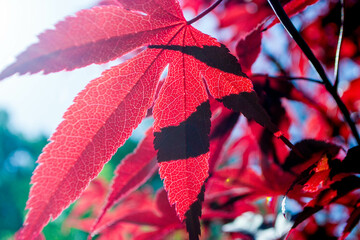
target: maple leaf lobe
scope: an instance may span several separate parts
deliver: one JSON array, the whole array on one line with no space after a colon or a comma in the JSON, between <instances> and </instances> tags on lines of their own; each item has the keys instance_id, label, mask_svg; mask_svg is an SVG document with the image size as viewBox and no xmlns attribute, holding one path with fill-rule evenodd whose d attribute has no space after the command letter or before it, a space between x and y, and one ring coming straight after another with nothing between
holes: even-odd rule
<instances>
[{"instance_id":1,"label":"maple leaf lobe","mask_svg":"<svg viewBox=\"0 0 360 240\"><path fill-rule=\"evenodd\" d=\"M34 184L31 189L27 206L29 212L19 239L30 239L33 232L39 232L49 220L50 216L56 218L64 208L77 198L88 184L90 180L97 176L103 166L130 135L133 129L140 123L153 100L156 83L146 81L150 75L160 77L162 69L152 63L158 54L160 50L148 50L127 62L104 72L103 76L90 82L86 88L76 98L73 104L64 115L64 119L50 139L51 141L44 149L38 160L39 165L34 172L31 183Z\"/></svg>"},{"instance_id":2,"label":"maple leaf lobe","mask_svg":"<svg viewBox=\"0 0 360 240\"><path fill-rule=\"evenodd\" d=\"M237 62L236 58L231 54L226 46L222 44L219 46L215 45L215 46L208 45L194 46L169 45L149 45L148 48L163 49L175 51L178 51L193 57L198 60L202 63L208 66L219 70L224 72L233 74L238 76L247 77L241 70L241 66Z\"/></svg>"},{"instance_id":3,"label":"maple leaf lobe","mask_svg":"<svg viewBox=\"0 0 360 240\"><path fill-rule=\"evenodd\" d=\"M209 150L209 143L210 121L211 114L209 100L197 107L196 111L190 115L187 119L178 126L171 126L162 128L160 132L154 132L155 137L154 144L155 149L158 150L158 162L162 162L167 161L181 159L186 159L190 157L196 157L208 152Z\"/></svg>"},{"instance_id":4,"label":"maple leaf lobe","mask_svg":"<svg viewBox=\"0 0 360 240\"><path fill-rule=\"evenodd\" d=\"M261 125L269 130L273 133L277 133L279 131L277 127L273 124L270 118L258 101L258 98L255 92L242 92L238 94L233 94L226 96L221 99L216 99L223 102L224 106L237 112L241 112L246 118L254 120Z\"/></svg>"},{"instance_id":5,"label":"maple leaf lobe","mask_svg":"<svg viewBox=\"0 0 360 240\"><path fill-rule=\"evenodd\" d=\"M32 45L17 57L17 61L5 69L0 74L0 80L17 73L21 75L27 73L36 73L42 71L46 74L63 70L71 70L89 65L94 63L99 64L105 63L115 59L127 53L132 50L148 44L155 39L159 42L167 33L172 27L185 21L174 15L155 7L156 11L147 9L149 14L145 15L130 11L118 6L110 5L112 6L102 6L80 11L74 16L69 17L55 25L55 29L46 31L38 36L39 42Z\"/></svg>"},{"instance_id":6,"label":"maple leaf lobe","mask_svg":"<svg viewBox=\"0 0 360 240\"><path fill-rule=\"evenodd\" d=\"M185 213L186 219L186 228L189 234L189 239L196 240L198 240L200 235L201 235L200 229L200 222L199 218L201 217L202 213L202 203L204 200L205 184L204 184L201 189L196 201L191 205L189 210Z\"/></svg>"}]
</instances>

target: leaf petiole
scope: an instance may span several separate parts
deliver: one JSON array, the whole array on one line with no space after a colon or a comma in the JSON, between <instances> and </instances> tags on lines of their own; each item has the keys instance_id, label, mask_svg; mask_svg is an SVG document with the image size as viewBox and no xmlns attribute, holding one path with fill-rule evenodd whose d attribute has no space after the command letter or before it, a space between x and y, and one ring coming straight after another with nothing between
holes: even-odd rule
<instances>
[{"instance_id":1,"label":"leaf petiole","mask_svg":"<svg viewBox=\"0 0 360 240\"><path fill-rule=\"evenodd\" d=\"M187 25L191 25L193 23L197 21L206 15L219 5L223 0L217 0L217 1L213 3L210 7L206 9L197 16L192 19L188 21L187 20Z\"/></svg>"},{"instance_id":2,"label":"leaf petiole","mask_svg":"<svg viewBox=\"0 0 360 240\"><path fill-rule=\"evenodd\" d=\"M260 76L266 77L270 79L281 81L291 81L302 80L316 83L323 84L323 82L319 80L305 77L301 77L281 76L271 76L263 74L253 74L252 77L262 77ZM251 80L251 77L250 78Z\"/></svg>"}]
</instances>

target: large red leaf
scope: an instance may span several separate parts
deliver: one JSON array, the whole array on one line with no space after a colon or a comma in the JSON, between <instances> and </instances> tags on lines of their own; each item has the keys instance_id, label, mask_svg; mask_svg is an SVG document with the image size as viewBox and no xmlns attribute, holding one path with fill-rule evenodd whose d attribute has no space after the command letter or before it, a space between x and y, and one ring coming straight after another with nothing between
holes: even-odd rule
<instances>
[{"instance_id":1,"label":"large red leaf","mask_svg":"<svg viewBox=\"0 0 360 240\"><path fill-rule=\"evenodd\" d=\"M66 207L78 197L92 179L97 176L103 166L130 135L133 129L140 123L152 101L156 82L147 81L151 76L159 78L162 70L153 61L159 55L160 50L149 49L128 62L113 68L103 73L102 77L94 80L77 96L73 104L64 115L64 120L50 139L50 143L45 147L38 161L39 165L34 172L31 183L33 184L27 206L30 210L18 239L30 239L36 236L51 217L56 218L62 211Z\"/></svg>"},{"instance_id":2,"label":"large red leaf","mask_svg":"<svg viewBox=\"0 0 360 240\"><path fill-rule=\"evenodd\" d=\"M42 70L46 73L85 66L91 63L100 63L108 61L140 46L147 45L146 49L134 58L103 73L101 77L92 81L79 95L64 116L64 120L59 126L38 161L39 165L34 173L27 207L30 211L18 238L29 239L36 237L50 218L55 218L72 202L78 197L92 179L99 173L103 166L130 135L132 131L145 116L148 108L153 106L154 95L158 80L165 67L169 65L168 75L162 85L153 108L154 122L154 143L160 167L160 174L168 191L170 204L174 204L180 220L187 220L187 226L191 238L196 239L200 233L199 219L204 188L204 182L208 176L210 117L211 116L208 93L234 111L241 112L247 117L253 119L274 133L278 131L258 102L251 81L243 74L235 57L231 55L226 47L207 35L200 32L187 23L176 0L136 0L132 1L118 0L121 5L111 5L85 10L57 25L55 30L48 31L41 35L39 43L33 45L19 57L17 62L6 69L0 75L0 79L16 73L34 73Z\"/></svg>"}]
</instances>

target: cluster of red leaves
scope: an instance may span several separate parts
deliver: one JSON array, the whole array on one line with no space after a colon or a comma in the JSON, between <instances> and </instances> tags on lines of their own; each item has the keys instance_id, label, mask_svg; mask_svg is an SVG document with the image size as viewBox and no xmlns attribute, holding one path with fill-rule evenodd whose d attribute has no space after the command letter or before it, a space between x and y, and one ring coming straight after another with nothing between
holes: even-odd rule
<instances>
[{"instance_id":1,"label":"cluster of red leaves","mask_svg":"<svg viewBox=\"0 0 360 240\"><path fill-rule=\"evenodd\" d=\"M175 0L106 0L91 9L80 11L39 36L39 43L32 45L18 57L16 62L0 73L0 80L17 73L55 72L83 67L93 63L106 63L134 50L139 53L131 59L104 72L102 76L92 81L76 98L39 158L38 165L31 180L32 186L27 204L28 214L23 227L16 235L16 239L37 239L50 218L55 218L82 194L66 224L89 232L90 236L99 235L99 239L162 239L176 235L182 237L187 231L191 239L198 239L201 231L205 237L211 235L211 222L215 220L228 223L247 211L276 217L283 194L296 201L305 208L290 219L295 222L288 237L294 239L336 236L335 228L329 222L321 227L314 225L312 214L340 203L348 209L349 216L341 237L345 238L359 221L359 196L355 191L360 188L359 169L354 163L359 157L359 146L350 148L351 132L323 86L313 86L310 93L306 82L299 84L293 82L292 74L297 73L306 78L309 70L300 50L291 43L288 47L291 54L289 66L283 66L271 55L266 56L279 69L276 76L253 72L252 67L259 54L264 54L261 48L264 32L278 23L273 12L265 0L246 1L230 0L213 11L219 20L219 28L232 26L234 30L227 44L239 59L233 56L225 45L192 27L184 18L179 3ZM321 15L305 25L302 32L321 62L330 68L334 62L338 28L334 12L340 8L329 3L327 14ZM104 183L100 180L93 181L88 190L83 191L99 173L104 165L127 139L145 116L153 116L154 123L136 150L125 158L117 168L108 195ZM344 32L344 43L341 58L350 58L358 64L360 34L358 25L351 26L352 32ZM350 83L342 98L351 112L359 112L358 78ZM151 177L158 169L165 188L157 192L156 197L146 188L139 192L135 191ZM282 0L287 15L293 16L318 1ZM290 152L280 139L287 142L291 126L295 126L302 139ZM198 12L211 2L206 0L183 1L184 6ZM358 2L354 1L345 7L350 19L355 17ZM295 101L308 116L299 116L290 105ZM227 238L243 236L256 233L229 232ZM239 124L240 113L248 119L247 124ZM303 230L296 226L309 218ZM167 75L164 81L160 77L167 67ZM231 134L240 132L244 133L239 138ZM90 217L82 216L92 208Z\"/></svg>"},{"instance_id":2,"label":"cluster of red leaves","mask_svg":"<svg viewBox=\"0 0 360 240\"><path fill-rule=\"evenodd\" d=\"M99 201L95 201L88 197L92 195L99 195L99 191L107 190L106 183L100 179L96 179L91 183L89 187L78 201L72 212L65 222L66 225L80 229L84 231L99 235L99 239L125 239L130 236L133 239L162 239L166 236L173 234L175 230L184 228L176 214L174 206L170 206L165 190L159 190L154 198L151 189L147 188L135 192L122 199L118 205L117 205L102 218L99 221L98 214L103 210L99 204ZM92 210L90 216L88 213L90 208ZM94 228L94 221L98 221ZM103 195L103 201L107 195ZM102 186L100 190L97 185ZM146 225L148 228L141 227Z\"/></svg>"}]
</instances>

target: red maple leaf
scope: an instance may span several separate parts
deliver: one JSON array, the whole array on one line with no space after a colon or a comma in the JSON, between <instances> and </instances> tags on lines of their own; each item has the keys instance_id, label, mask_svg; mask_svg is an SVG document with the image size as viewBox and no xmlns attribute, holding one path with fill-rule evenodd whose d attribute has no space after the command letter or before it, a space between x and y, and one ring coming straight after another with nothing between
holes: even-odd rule
<instances>
[{"instance_id":1,"label":"red maple leaf","mask_svg":"<svg viewBox=\"0 0 360 240\"><path fill-rule=\"evenodd\" d=\"M95 232L97 234L99 234L102 240L105 235L104 239L113 239L123 232L127 230L124 224L132 224L140 226L148 226L149 229L139 228L132 232L132 239L163 239L173 231L177 229L184 229L184 225L178 219L174 206L170 206L169 203L166 192L161 188L156 194L155 199L151 199L151 202L142 203L141 199L131 199L132 195L129 196L109 214L103 218ZM142 196L146 199L149 196ZM137 192L136 191L133 195L136 196ZM134 208L135 205L138 209Z\"/></svg>"},{"instance_id":2,"label":"red maple leaf","mask_svg":"<svg viewBox=\"0 0 360 240\"><path fill-rule=\"evenodd\" d=\"M240 39L236 47L236 53L239 59L239 63L240 63L242 67L244 72L249 73L251 72L251 67L257 58L260 52L261 48L261 44L262 34L261 30L262 26L260 26L252 32Z\"/></svg>"},{"instance_id":3,"label":"red maple leaf","mask_svg":"<svg viewBox=\"0 0 360 240\"><path fill-rule=\"evenodd\" d=\"M92 179L98 175L104 165L131 134L145 116L148 109L155 103L153 108L154 124L154 146L157 151L160 173L171 204L175 204L176 211L181 221L186 219L189 226L195 227L189 230L191 237L200 234L199 220L204 183L208 176L210 118L211 114L208 94L220 101L228 108L243 113L246 117L254 119L274 133L278 131L259 104L251 82L242 72L235 57L231 55L226 47L207 35L202 33L191 26L191 22L186 21L176 0L137 0L133 1L117 0L122 5L107 5L84 10L56 25L54 30L49 30L39 36L39 43L32 45L18 57L16 62L0 73L0 80L16 73L56 72L64 69L70 70L94 63L104 63L119 57L132 50L143 46L147 46L139 55L104 72L102 76L90 82L82 92L75 98L74 103L64 115L64 120L58 127L38 160L39 165L34 172L27 207L29 211L23 227L17 235L17 239L34 239L51 218L55 219L67 206L78 198ZM159 77L168 65L168 74L155 100L155 94Z\"/></svg>"},{"instance_id":4,"label":"red maple leaf","mask_svg":"<svg viewBox=\"0 0 360 240\"><path fill-rule=\"evenodd\" d=\"M139 213L151 211L156 207L152 196L153 192L151 188L145 187L140 191L135 191L120 200L119 204L110 211L107 212L94 229L94 223L97 219L98 213L104 211L98 201L96 202L88 196L98 194L102 192L100 188L94 188L93 182L98 179L95 179L86 190L76 203L74 208L65 222L66 226L79 229L94 234L101 234L101 239L119 239L113 236L121 237L129 233L134 234L139 232L143 232L139 227L133 224L130 219L127 222L128 216L138 216ZM88 207L87 211L80 215L78 215L80 209L81 211L84 207ZM175 216L174 208L172 210ZM112 238L108 237L109 235L112 235ZM90 208L93 211L89 211Z\"/></svg>"}]
</instances>

